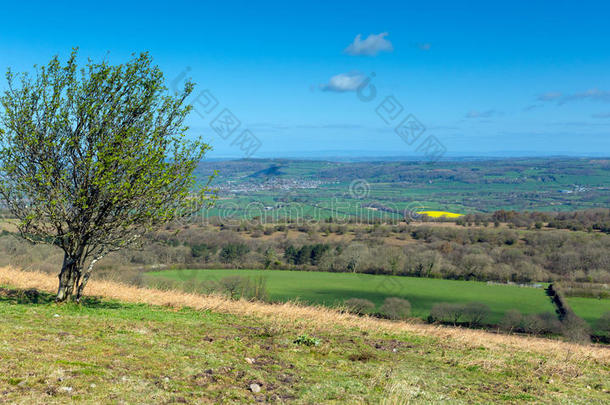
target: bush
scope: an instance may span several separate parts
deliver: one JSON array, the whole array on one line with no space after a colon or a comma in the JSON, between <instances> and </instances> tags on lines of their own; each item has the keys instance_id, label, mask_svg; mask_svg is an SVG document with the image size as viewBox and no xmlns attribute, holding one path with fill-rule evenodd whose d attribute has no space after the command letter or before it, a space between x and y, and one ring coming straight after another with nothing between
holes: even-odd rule
<instances>
[{"instance_id":1,"label":"bush","mask_svg":"<svg viewBox=\"0 0 610 405\"><path fill-rule=\"evenodd\" d=\"M463 314L464 320L468 323L470 327L478 326L482 324L489 316L491 312L490 308L486 305L482 303L476 302L472 302L464 305Z\"/></svg>"},{"instance_id":2,"label":"bush","mask_svg":"<svg viewBox=\"0 0 610 405\"><path fill-rule=\"evenodd\" d=\"M350 298L344 302L345 305L348 311L354 314L363 315L372 312L375 308L375 304L371 301L366 299L356 298Z\"/></svg>"},{"instance_id":3,"label":"bush","mask_svg":"<svg viewBox=\"0 0 610 405\"><path fill-rule=\"evenodd\" d=\"M455 325L462 322L466 322L471 327L481 325L489 316L491 312L488 306L482 303L474 302L465 304L453 303L439 303L434 305L430 313L428 320L431 322L436 322L451 323Z\"/></svg>"},{"instance_id":4,"label":"bush","mask_svg":"<svg viewBox=\"0 0 610 405\"><path fill-rule=\"evenodd\" d=\"M520 329L523 321L523 316L518 310L514 309L509 309L511 310L506 311L499 325L501 329L510 333L515 330Z\"/></svg>"},{"instance_id":5,"label":"bush","mask_svg":"<svg viewBox=\"0 0 610 405\"><path fill-rule=\"evenodd\" d=\"M395 320L403 320L408 318L411 312L411 306L410 302L404 299L395 297L390 297L385 299L383 304L380 309L381 314L390 319Z\"/></svg>"},{"instance_id":6,"label":"bush","mask_svg":"<svg viewBox=\"0 0 610 405\"><path fill-rule=\"evenodd\" d=\"M464 306L460 304L444 303L435 304L431 310L428 320L432 322L441 322L457 324L463 316L464 312Z\"/></svg>"},{"instance_id":7,"label":"bush","mask_svg":"<svg viewBox=\"0 0 610 405\"><path fill-rule=\"evenodd\" d=\"M522 328L524 332L537 335L540 334L549 334L560 333L562 326L555 314L548 312L544 313L527 315L523 317Z\"/></svg>"},{"instance_id":8,"label":"bush","mask_svg":"<svg viewBox=\"0 0 610 405\"><path fill-rule=\"evenodd\" d=\"M575 314L573 312L569 311L561 323L561 331L564 337L570 341L581 343L589 343L591 340L591 334L590 327L586 321L579 317Z\"/></svg>"},{"instance_id":9,"label":"bush","mask_svg":"<svg viewBox=\"0 0 610 405\"><path fill-rule=\"evenodd\" d=\"M239 294L242 288L244 282L244 278L235 274L234 276L230 276L222 278L219 282L219 285L223 293L227 294L231 299L239 299Z\"/></svg>"}]
</instances>

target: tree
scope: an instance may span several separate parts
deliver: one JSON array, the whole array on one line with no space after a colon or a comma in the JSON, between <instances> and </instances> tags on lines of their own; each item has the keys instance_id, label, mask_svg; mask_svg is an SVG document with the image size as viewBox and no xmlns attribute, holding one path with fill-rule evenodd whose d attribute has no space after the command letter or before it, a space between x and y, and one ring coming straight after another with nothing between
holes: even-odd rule
<instances>
[{"instance_id":1,"label":"tree","mask_svg":"<svg viewBox=\"0 0 610 405\"><path fill-rule=\"evenodd\" d=\"M229 243L223 247L220 253L220 260L224 263L234 263L241 260L250 250L248 246L242 243Z\"/></svg>"},{"instance_id":2,"label":"tree","mask_svg":"<svg viewBox=\"0 0 610 405\"><path fill-rule=\"evenodd\" d=\"M63 65L56 56L45 67L35 67L35 75L7 73L8 88L0 99L0 194L11 213L17 218L20 236L33 243L47 243L63 249L64 257L56 300L80 299L96 262L109 253L138 242L145 233L160 225L200 209L212 196L208 187L197 185L193 172L209 147L199 139L191 141L186 139L184 121L191 108L185 102L195 86L188 81L180 93L168 94L163 74L146 53L135 55L125 64L114 65L89 61L83 69L77 68L77 49Z\"/></svg>"}]
</instances>

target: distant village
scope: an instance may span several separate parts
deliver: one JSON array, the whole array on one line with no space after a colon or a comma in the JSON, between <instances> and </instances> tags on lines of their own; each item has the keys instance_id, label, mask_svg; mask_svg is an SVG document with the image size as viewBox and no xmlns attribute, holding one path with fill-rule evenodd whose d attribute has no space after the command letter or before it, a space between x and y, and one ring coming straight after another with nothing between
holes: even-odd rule
<instances>
[{"instance_id":1,"label":"distant village","mask_svg":"<svg viewBox=\"0 0 610 405\"><path fill-rule=\"evenodd\" d=\"M217 186L218 192L235 193L248 193L272 190L284 190L284 191L296 189L313 189L317 188L321 185L327 183L318 180L298 179L290 179L274 177L268 179L263 182L257 182L253 181L249 182L239 182L231 180Z\"/></svg>"}]
</instances>

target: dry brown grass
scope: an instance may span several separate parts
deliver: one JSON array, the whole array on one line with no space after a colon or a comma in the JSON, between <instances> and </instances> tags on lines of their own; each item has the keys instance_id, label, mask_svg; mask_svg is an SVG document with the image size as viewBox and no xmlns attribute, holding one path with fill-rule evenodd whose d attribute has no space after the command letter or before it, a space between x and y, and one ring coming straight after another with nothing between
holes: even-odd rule
<instances>
[{"instance_id":1,"label":"dry brown grass","mask_svg":"<svg viewBox=\"0 0 610 405\"><path fill-rule=\"evenodd\" d=\"M524 351L544 353L547 361L539 367L570 375L570 367L578 363L593 361L605 367L610 366L610 349L595 345L583 345L547 339L521 336L497 334L476 330L403 322L393 322L374 318L360 317L319 306L306 306L295 303L273 304L231 300L218 296L205 296L177 291L166 291L132 286L110 281L95 280L90 282L87 288L87 294L128 302L166 306L175 308L188 307L200 310L207 310L244 316L260 317L279 323L296 323L320 330L329 330L338 325L368 331L396 333L406 333L439 338L439 351L446 345L450 347L467 347L495 349L505 353ZM0 284L23 288L33 288L53 292L57 287L57 278L41 272L28 272L9 267L2 267L0 271Z\"/></svg>"}]
</instances>

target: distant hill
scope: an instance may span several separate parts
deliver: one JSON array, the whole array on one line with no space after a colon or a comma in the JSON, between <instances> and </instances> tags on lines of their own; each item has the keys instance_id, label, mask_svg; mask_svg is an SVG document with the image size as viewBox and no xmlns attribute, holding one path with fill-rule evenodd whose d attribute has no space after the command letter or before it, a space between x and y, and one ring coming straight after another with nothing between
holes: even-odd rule
<instances>
[{"instance_id":1,"label":"distant hill","mask_svg":"<svg viewBox=\"0 0 610 405\"><path fill-rule=\"evenodd\" d=\"M288 173L281 171L282 166L274 164L271 165L271 166L265 169L261 170L258 171L248 176L248 177L253 178L260 178L278 176L285 175Z\"/></svg>"}]
</instances>

